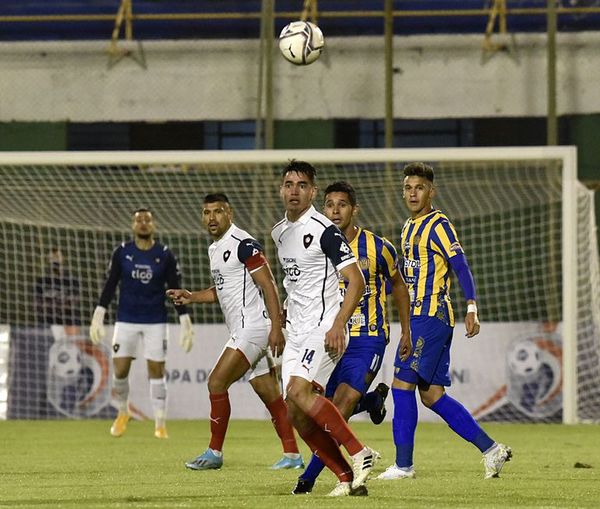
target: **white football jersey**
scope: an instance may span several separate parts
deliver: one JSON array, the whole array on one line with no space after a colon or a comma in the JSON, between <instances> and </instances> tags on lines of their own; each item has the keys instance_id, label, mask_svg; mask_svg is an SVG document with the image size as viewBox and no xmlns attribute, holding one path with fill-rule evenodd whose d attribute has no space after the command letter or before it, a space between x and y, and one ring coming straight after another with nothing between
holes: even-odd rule
<instances>
[{"instance_id":1,"label":"white football jersey","mask_svg":"<svg viewBox=\"0 0 600 509\"><path fill-rule=\"evenodd\" d=\"M301 334L308 332L324 324L332 324L339 310L343 298L340 292L338 271L357 261L345 238L338 228L328 219L312 206L296 221L292 223L285 218L273 227L272 237L278 250L278 257L285 273L284 284L287 295L287 328L290 333Z\"/></svg>"},{"instance_id":2,"label":"white football jersey","mask_svg":"<svg viewBox=\"0 0 600 509\"><path fill-rule=\"evenodd\" d=\"M240 329L257 328L270 328L270 323L261 291L250 274L267 263L263 253L263 249L259 242L253 238L245 231L232 224L225 234L221 238L210 245L208 250L210 261L210 267L219 302L231 335L235 336Z\"/></svg>"}]
</instances>

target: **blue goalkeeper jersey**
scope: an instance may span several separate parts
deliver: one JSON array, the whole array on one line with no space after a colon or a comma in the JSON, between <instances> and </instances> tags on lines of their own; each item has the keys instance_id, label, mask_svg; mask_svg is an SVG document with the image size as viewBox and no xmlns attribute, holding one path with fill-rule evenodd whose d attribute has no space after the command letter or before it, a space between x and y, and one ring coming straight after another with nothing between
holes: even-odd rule
<instances>
[{"instance_id":1,"label":"blue goalkeeper jersey","mask_svg":"<svg viewBox=\"0 0 600 509\"><path fill-rule=\"evenodd\" d=\"M117 287L120 283L120 289L117 313L117 321L132 323L166 323L167 315L165 289L170 288L180 288L181 284L178 263L173 253L165 246L157 242L148 250L142 250L137 247L135 242L131 241L120 245L114 250L108 270L109 274L99 301L99 305L108 307L116 292ZM179 315L187 311L184 306L176 306Z\"/></svg>"}]
</instances>

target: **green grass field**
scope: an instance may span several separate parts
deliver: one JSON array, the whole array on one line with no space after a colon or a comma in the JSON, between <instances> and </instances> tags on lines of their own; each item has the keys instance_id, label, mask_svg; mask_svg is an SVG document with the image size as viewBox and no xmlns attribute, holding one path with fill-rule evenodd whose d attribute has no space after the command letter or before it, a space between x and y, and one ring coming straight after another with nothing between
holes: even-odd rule
<instances>
[{"instance_id":1,"label":"green grass field","mask_svg":"<svg viewBox=\"0 0 600 509\"><path fill-rule=\"evenodd\" d=\"M221 470L198 472L185 470L183 462L206 449L209 423L202 421L170 421L169 426L170 440L154 439L152 422L132 422L126 434L118 439L109 436L109 421L0 421L0 507L128 507L191 507L219 508L250 507L289 509L300 507L355 507L460 508L511 507L600 508L600 427L593 425L566 426L543 425L486 424L485 428L492 436L513 447L513 460L505 465L501 478L484 481L480 453L441 424L421 424L417 432L415 459L417 480L369 481L369 497L325 498L336 482L330 473L324 471L311 496L289 495L299 471L272 471L267 468L280 457L279 443L269 422L255 421L232 421L225 446L225 465ZM380 472L393 462L394 454L390 425L386 423L378 427L365 423L353 423L361 439L381 452L383 457L375 472ZM587 464L593 468L575 468L576 462ZM307 458L307 450L302 443L302 454Z\"/></svg>"}]
</instances>

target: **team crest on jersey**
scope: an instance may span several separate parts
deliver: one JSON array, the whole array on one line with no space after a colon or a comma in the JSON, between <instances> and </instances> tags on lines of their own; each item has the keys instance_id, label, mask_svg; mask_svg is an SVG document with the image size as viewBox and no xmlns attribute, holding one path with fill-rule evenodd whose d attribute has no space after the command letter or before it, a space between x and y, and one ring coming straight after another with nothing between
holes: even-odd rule
<instances>
[{"instance_id":1,"label":"team crest on jersey","mask_svg":"<svg viewBox=\"0 0 600 509\"><path fill-rule=\"evenodd\" d=\"M223 258L224 262L227 262L231 254L231 252L230 250L226 250L223 254Z\"/></svg>"},{"instance_id":2,"label":"team crest on jersey","mask_svg":"<svg viewBox=\"0 0 600 509\"><path fill-rule=\"evenodd\" d=\"M413 242L414 244L418 244L419 243L421 239L421 235L418 235L418 234L413 237Z\"/></svg>"},{"instance_id":3,"label":"team crest on jersey","mask_svg":"<svg viewBox=\"0 0 600 509\"><path fill-rule=\"evenodd\" d=\"M304 234L303 241L304 247L307 249L311 244L314 238L315 237L311 234L306 234L305 236Z\"/></svg>"},{"instance_id":4,"label":"team crest on jersey","mask_svg":"<svg viewBox=\"0 0 600 509\"><path fill-rule=\"evenodd\" d=\"M369 268L369 259L367 258L361 257L360 259L359 257L358 263L360 267L360 268L365 270Z\"/></svg>"}]
</instances>

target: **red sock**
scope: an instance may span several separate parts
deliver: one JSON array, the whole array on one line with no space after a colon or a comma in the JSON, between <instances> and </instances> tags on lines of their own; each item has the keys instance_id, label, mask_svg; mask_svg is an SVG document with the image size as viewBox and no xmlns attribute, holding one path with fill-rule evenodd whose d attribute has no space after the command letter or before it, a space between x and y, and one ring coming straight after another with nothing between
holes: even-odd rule
<instances>
[{"instance_id":1,"label":"red sock","mask_svg":"<svg viewBox=\"0 0 600 509\"><path fill-rule=\"evenodd\" d=\"M219 394L209 394L210 401L211 405L210 420L211 439L209 445L210 448L218 451L222 451L231 411L230 403L227 391L226 392Z\"/></svg>"},{"instance_id":2,"label":"red sock","mask_svg":"<svg viewBox=\"0 0 600 509\"><path fill-rule=\"evenodd\" d=\"M298 430L299 434L309 447L337 477L340 482L352 482L353 478L352 469L341 452L338 446L329 433L325 432L316 423L313 427L304 431Z\"/></svg>"},{"instance_id":3,"label":"red sock","mask_svg":"<svg viewBox=\"0 0 600 509\"><path fill-rule=\"evenodd\" d=\"M278 398L266 405L267 408L271 416L274 427L282 443L284 453L299 453L293 429L287 417L287 406L281 395Z\"/></svg>"},{"instance_id":4,"label":"red sock","mask_svg":"<svg viewBox=\"0 0 600 509\"><path fill-rule=\"evenodd\" d=\"M333 403L322 396L318 395L316 401L310 409L308 414L317 424L322 429L329 433L332 438L340 444L344 446L350 455L356 454L362 450L363 446L356 437L338 410Z\"/></svg>"}]
</instances>

